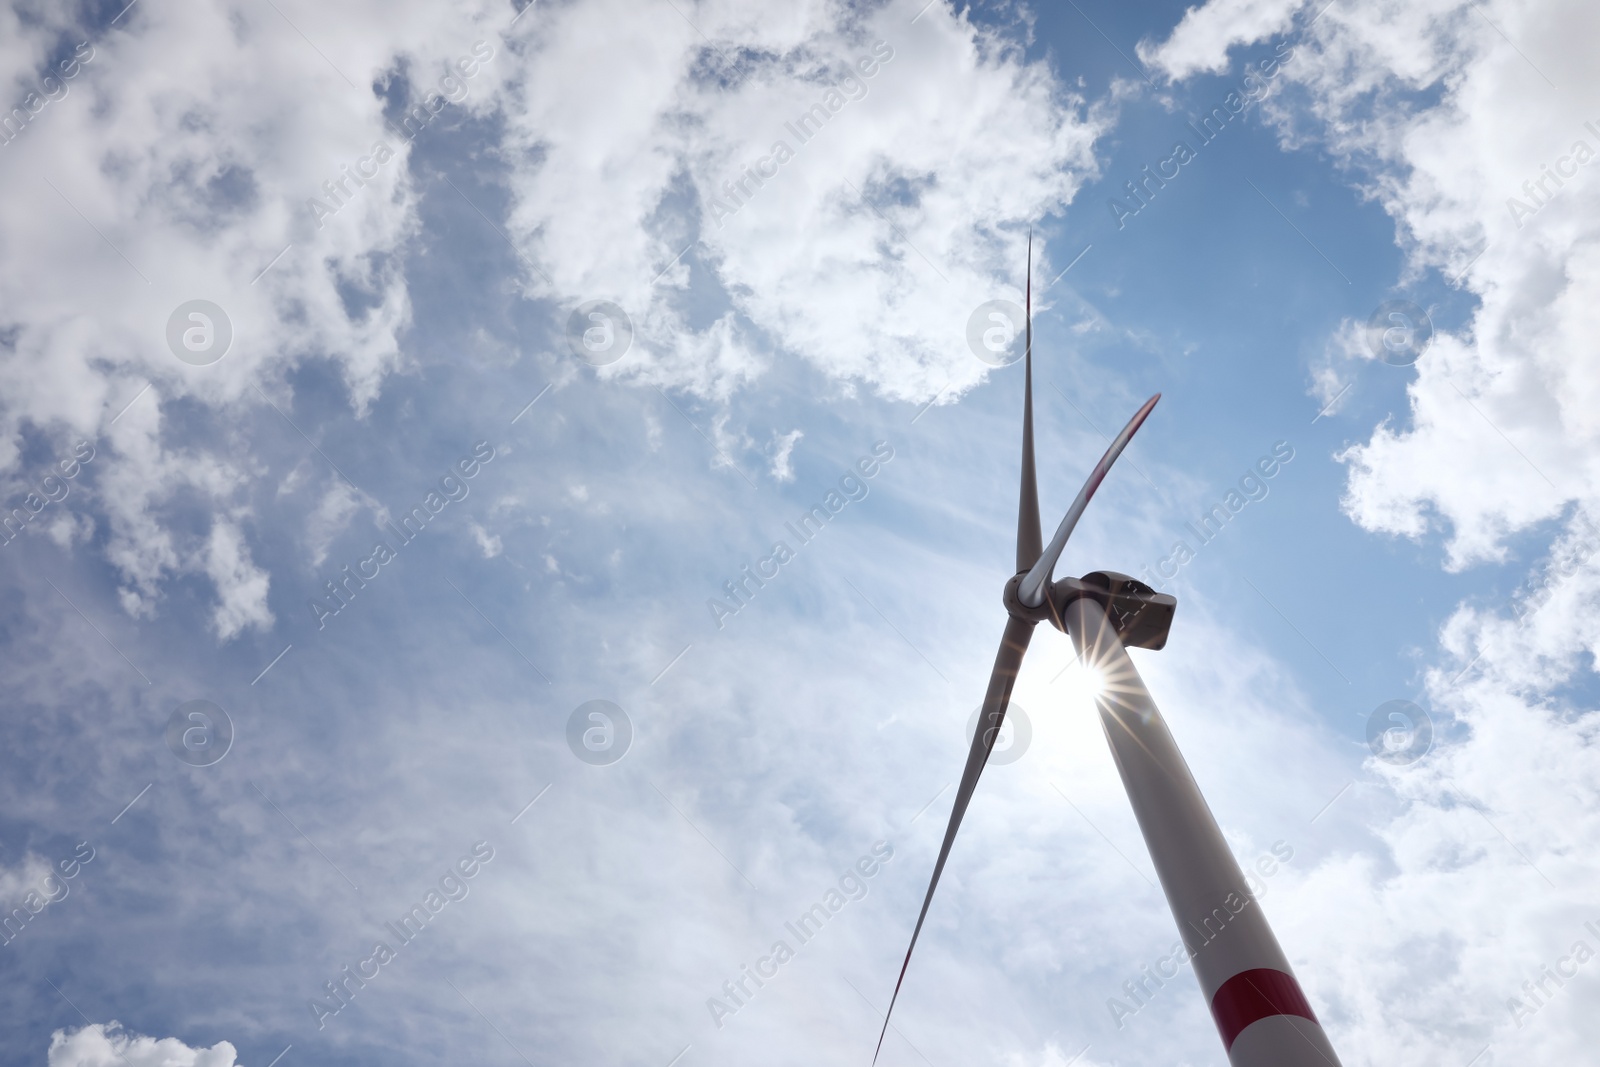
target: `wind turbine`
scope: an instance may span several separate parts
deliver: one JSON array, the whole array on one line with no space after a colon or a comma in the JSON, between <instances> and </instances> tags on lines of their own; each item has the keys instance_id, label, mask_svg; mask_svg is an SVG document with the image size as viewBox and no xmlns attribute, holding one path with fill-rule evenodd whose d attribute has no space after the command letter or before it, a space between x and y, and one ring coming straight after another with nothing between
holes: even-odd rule
<instances>
[{"instance_id":1,"label":"wind turbine","mask_svg":"<svg viewBox=\"0 0 1600 1067\"><path fill-rule=\"evenodd\" d=\"M1031 236L1030 232L1026 325L1021 475L1015 575L1005 584L1002 599L1009 615L985 696L980 728L974 734L943 841L880 1034L875 1062L912 955L954 839L1004 719L1014 682L1036 625L1045 620L1069 634L1082 662L1104 681L1095 700L1111 750L1190 960L1232 1067L1339 1067L1337 1056L1312 1010L1155 703L1125 649L1130 646L1159 650L1164 646L1177 601L1135 579L1109 570L1053 581L1053 568L1083 511L1111 467L1161 397L1151 396L1111 443L1075 499L1048 545L1042 545L1033 443L1031 352Z\"/></svg>"}]
</instances>

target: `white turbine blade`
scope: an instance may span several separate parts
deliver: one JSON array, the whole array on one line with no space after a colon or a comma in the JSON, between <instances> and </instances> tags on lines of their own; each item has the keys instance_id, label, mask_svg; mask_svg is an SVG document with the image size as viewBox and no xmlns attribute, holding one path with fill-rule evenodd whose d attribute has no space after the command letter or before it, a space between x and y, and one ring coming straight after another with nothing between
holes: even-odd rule
<instances>
[{"instance_id":1,"label":"white turbine blade","mask_svg":"<svg viewBox=\"0 0 1600 1067\"><path fill-rule=\"evenodd\" d=\"M1162 395L1158 392L1144 404L1112 442L1094 469L1066 514L1052 539L1020 583L1018 591L1019 600L1030 607L1037 607L1044 601L1043 587L1053 578L1053 569L1067 541L1091 499L1113 464L1145 420Z\"/></svg>"},{"instance_id":2,"label":"white turbine blade","mask_svg":"<svg viewBox=\"0 0 1600 1067\"><path fill-rule=\"evenodd\" d=\"M1025 321L1026 325L1022 451L1016 550L1018 571L1030 565L1040 554L1042 537L1035 465L1033 419L1031 349L1031 228L1029 234Z\"/></svg>"},{"instance_id":3,"label":"white turbine blade","mask_svg":"<svg viewBox=\"0 0 1600 1067\"><path fill-rule=\"evenodd\" d=\"M1014 683L1036 623L1012 616L1008 620L990 677L984 703L984 715L974 735L940 850L885 1018L873 1060L875 1065L911 958L953 843L1004 719Z\"/></svg>"}]
</instances>

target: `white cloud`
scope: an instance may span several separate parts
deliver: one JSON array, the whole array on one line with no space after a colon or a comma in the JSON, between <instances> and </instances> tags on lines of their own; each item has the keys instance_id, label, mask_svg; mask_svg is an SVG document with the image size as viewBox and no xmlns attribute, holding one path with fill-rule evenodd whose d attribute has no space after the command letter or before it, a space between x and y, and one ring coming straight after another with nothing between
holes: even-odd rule
<instances>
[{"instance_id":1,"label":"white cloud","mask_svg":"<svg viewBox=\"0 0 1600 1067\"><path fill-rule=\"evenodd\" d=\"M838 378L869 383L891 397L926 400L950 383L956 394L980 380L984 369L962 341L967 315L1022 267L1025 224L1063 209L1094 164L1091 145L1106 123L1015 47L937 4L913 25L908 4L880 10L841 30L825 5L797 5L774 20L754 20L743 5L701 3L693 21L724 53L739 55L737 71L716 70L721 60L672 9L601 3L549 11L508 109L512 151L539 157L514 177L513 233L554 284L529 283L568 305L604 296L628 309L645 343L611 371L720 398L757 374L768 349L794 354ZM685 300L710 288L735 309L701 328L691 327ZM792 125L819 103L828 119L802 140ZM625 73L587 59L596 51L633 56ZM651 281L687 246L689 252L658 282ZM767 172L759 187L744 172L759 166ZM698 222L669 208L687 201ZM703 64L728 77L696 76Z\"/></svg>"},{"instance_id":2,"label":"white cloud","mask_svg":"<svg viewBox=\"0 0 1600 1067\"><path fill-rule=\"evenodd\" d=\"M1451 567L1502 558L1506 536L1594 497L1600 373L1587 351L1596 321L1591 293L1600 276L1600 166L1578 165L1576 155L1600 154L1600 135L1589 129L1600 80L1576 43L1600 18L1588 5L1563 3L1472 5L1440 2L1424 5L1332 4L1303 41L1282 75L1305 91L1296 101L1279 94L1265 105L1289 138L1317 137L1395 219L1411 276L1432 268L1471 290L1481 303L1463 328L1440 334L1415 368L1409 427L1381 426L1370 440L1344 453L1353 470L1345 506L1367 528L1415 536L1434 525L1449 530ZM1257 39L1249 28L1216 36L1191 69L1216 69L1230 44ZM1344 355L1359 354L1358 324L1348 323L1331 348ZM1545 194L1524 189L1558 164L1572 173L1560 183L1546 179ZM1219 0L1184 20L1208 21L1231 10ZM1512 209L1512 198L1544 203L1531 218ZM1414 102L1425 89L1442 93L1433 107Z\"/></svg>"},{"instance_id":3,"label":"white cloud","mask_svg":"<svg viewBox=\"0 0 1600 1067\"><path fill-rule=\"evenodd\" d=\"M89 515L60 514L46 521L44 528L49 537L60 547L69 548L75 544L88 542L93 536L95 523Z\"/></svg>"},{"instance_id":4,"label":"white cloud","mask_svg":"<svg viewBox=\"0 0 1600 1067\"><path fill-rule=\"evenodd\" d=\"M334 539L347 528L351 519L360 508L364 498L350 484L339 478L331 478L317 505L307 520L307 542L311 551L310 568L319 569L326 559ZM293 488L288 484L297 480L303 466L296 469L285 482L285 488ZM377 512L379 508L375 501L367 500L368 504ZM285 494L281 488L280 497Z\"/></svg>"},{"instance_id":5,"label":"white cloud","mask_svg":"<svg viewBox=\"0 0 1600 1067\"><path fill-rule=\"evenodd\" d=\"M1414 534L1434 523L1449 529L1452 566L1500 558L1506 535L1558 514L1570 502L1594 500L1600 374L1586 352L1595 324L1591 292L1600 277L1600 184L1572 155L1576 143L1600 155L1600 138L1583 124L1600 116L1589 107L1600 81L1571 43L1578 26L1596 27L1596 14L1585 5L1504 5L1471 11L1452 5L1399 9L1357 5L1331 8L1287 75L1308 89L1329 146L1346 159L1368 163L1364 185L1394 217L1413 272L1433 267L1447 276L1458 274L1481 303L1464 328L1437 337L1410 389L1411 428L1385 429L1347 454L1353 469L1346 507L1369 528ZM1508 202L1552 163L1574 172L1559 189L1547 179L1547 203L1532 219L1516 217ZM1445 94L1434 108L1403 106L1407 95L1436 84ZM1394 72L1381 69L1402 38L1407 57Z\"/></svg>"},{"instance_id":6,"label":"white cloud","mask_svg":"<svg viewBox=\"0 0 1600 1067\"><path fill-rule=\"evenodd\" d=\"M1256 43L1287 29L1295 14L1306 6L1306 0L1212 0L1189 8L1167 39L1159 44L1141 40L1135 51L1144 63L1174 79L1182 79L1197 73L1220 73L1228 68L1227 52L1236 45Z\"/></svg>"},{"instance_id":7,"label":"white cloud","mask_svg":"<svg viewBox=\"0 0 1600 1067\"><path fill-rule=\"evenodd\" d=\"M1340 456L1351 467L1344 508L1364 528L1415 538L1434 528L1449 534L1444 565L1451 570L1511 559L1510 537L1557 518L1553 555L1582 556L1583 528L1598 513L1600 363L1593 358L1595 291L1600 285L1600 168L1577 159L1600 152L1599 73L1587 51L1600 27L1600 11L1585 3L1394 4L1340 0L1308 32L1285 76L1299 86L1266 104L1290 145L1314 140L1395 219L1409 282L1432 270L1471 291L1478 303L1462 327L1441 332L1415 368L1405 423L1386 421ZM1376 819L1377 853L1348 852L1319 866L1274 908L1285 941L1314 960L1335 1043L1350 1061L1465 1062L1491 1046L1484 1063L1556 1062L1590 1056L1600 1025L1583 1006L1593 993L1592 973L1530 996L1525 987L1581 940L1600 951L1600 941L1583 923L1600 920L1591 895L1600 843L1600 722L1585 692L1600 649L1600 586L1590 553L1536 613L1519 623L1511 604L1463 604L1441 629L1444 661L1426 676L1441 743L1422 763L1398 770L1377 765L1394 804ZM1167 44L1148 53L1174 73L1219 69L1230 44L1259 39L1259 26L1247 22L1230 32L1221 0L1190 16ZM1558 163L1567 171L1559 187L1548 177L1532 216L1511 204ZM1356 323L1330 344L1333 363L1350 355ZM1520 1015L1511 999L1537 1009Z\"/></svg>"},{"instance_id":8,"label":"white cloud","mask_svg":"<svg viewBox=\"0 0 1600 1067\"><path fill-rule=\"evenodd\" d=\"M192 1048L175 1038L156 1039L127 1031L116 1021L106 1024L91 1024L72 1031L58 1030L53 1033L48 1054L48 1067L235 1067L236 1049L227 1041L220 1041L210 1048Z\"/></svg>"},{"instance_id":9,"label":"white cloud","mask_svg":"<svg viewBox=\"0 0 1600 1067\"><path fill-rule=\"evenodd\" d=\"M226 508L250 475L225 458L226 442L174 442L159 405L188 400L223 409L259 404L252 385L273 392L288 367L312 355L333 361L359 415L402 361L396 337L411 315L397 255L416 227L406 145L387 126L369 83L405 58L425 90L443 67L507 20L499 5L353 5L332 9L294 2L245 11L219 1L172 10L140 4L84 47L63 96L39 110L19 136L2 146L7 196L0 198L0 244L30 251L0 261L0 465L15 465L25 427L64 440L96 440L98 493L111 518L106 554L124 578L120 599L130 613L147 617L158 609L162 580L185 572L224 577L214 624L223 637L265 620L243 541L215 540L204 568L179 543L163 507L178 489L199 491ZM65 6L23 19L8 7L0 16L0 86L19 97L43 75L40 65L61 40L85 40ZM220 363L191 367L166 349L166 320L181 303L198 297L215 302L231 322L233 342ZM319 224L306 203L384 139L395 154L335 216ZM490 62L458 108L483 110L498 75ZM155 386L110 427L109 423L148 381ZM312 556L327 549L314 522ZM70 270L39 270L40 263L73 265Z\"/></svg>"},{"instance_id":10,"label":"white cloud","mask_svg":"<svg viewBox=\"0 0 1600 1067\"><path fill-rule=\"evenodd\" d=\"M507 232L553 282L528 271L528 291L566 307L596 294L621 301L635 318L636 350L609 372L724 402L775 358L802 358L833 377L909 400L957 396L986 373L962 343L966 314L1020 271L1023 225L1064 209L1093 163L1092 142L1108 123L1004 38L937 4L911 24L906 3L851 16L822 1L761 11L725 1L642 9L624 2L538 7L502 37L510 13L502 4L282 4L246 11L212 0L176 12L140 5L91 42L62 99L50 102L4 152L7 196L0 199L0 243L30 252L0 261L0 466L14 467L28 427L102 442L97 491L110 519L106 555L123 577L118 599L136 617L158 613L164 580L190 573L239 575L216 559L201 567L165 511L181 489L229 511L257 473L244 467L238 442L183 440L167 409L178 403L206 404L233 425L265 395L292 414L287 372L310 357L332 361L359 419L407 358L400 345L413 313L401 266L420 225L406 146L371 88L404 66L424 93L449 61L488 50L456 112L503 116L513 198ZM178 361L164 341L169 314L196 297L218 303L233 327L228 355L206 368ZM7 9L0 81L25 92L61 35L76 36L64 14L24 21ZM782 139L797 154L718 228L710 200ZM314 565L348 518L351 501L336 487L301 528ZM218 590L218 633L265 620L236 586ZM818 103L838 109L805 145L784 126ZM726 429L726 413L707 417L727 462L753 443ZM365 157L376 172L358 187L343 177ZM38 271L37 263L73 263L72 271ZM150 392L108 425L148 382Z\"/></svg>"},{"instance_id":11,"label":"white cloud","mask_svg":"<svg viewBox=\"0 0 1600 1067\"><path fill-rule=\"evenodd\" d=\"M46 894L45 880L53 873L50 861L30 851L25 854L20 862L13 866L0 865L0 904L4 904L6 912L20 905L24 896L31 891L36 891L42 895Z\"/></svg>"},{"instance_id":12,"label":"white cloud","mask_svg":"<svg viewBox=\"0 0 1600 1067\"><path fill-rule=\"evenodd\" d=\"M503 547L501 538L497 535L492 535L482 526L475 521L470 523L471 531L480 551L485 559L493 558L501 554Z\"/></svg>"},{"instance_id":13,"label":"white cloud","mask_svg":"<svg viewBox=\"0 0 1600 1067\"><path fill-rule=\"evenodd\" d=\"M212 623L221 640L228 641L249 625L266 630L273 623L273 616L267 605L267 594L270 582L267 574L253 563L249 549L237 523L219 518L213 522L206 548L205 567L217 590L220 601L213 610Z\"/></svg>"},{"instance_id":14,"label":"white cloud","mask_svg":"<svg viewBox=\"0 0 1600 1067\"><path fill-rule=\"evenodd\" d=\"M772 452L770 470L774 479L780 482L792 482L795 476L791 460L794 447L804 436L803 431L795 429L785 433L774 431L772 439Z\"/></svg>"}]
</instances>

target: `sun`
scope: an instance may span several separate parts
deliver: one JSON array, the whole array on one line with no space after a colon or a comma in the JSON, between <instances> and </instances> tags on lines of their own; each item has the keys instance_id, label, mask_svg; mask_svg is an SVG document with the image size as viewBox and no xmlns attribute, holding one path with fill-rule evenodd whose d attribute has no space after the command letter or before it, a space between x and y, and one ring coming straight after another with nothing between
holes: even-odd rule
<instances>
[{"instance_id":1,"label":"sun","mask_svg":"<svg viewBox=\"0 0 1600 1067\"><path fill-rule=\"evenodd\" d=\"M1096 700L1106 692L1106 677L1099 666L1086 663L1080 658L1071 662L1058 676L1057 683L1061 688L1061 696L1067 709L1071 711L1093 711L1096 707Z\"/></svg>"}]
</instances>

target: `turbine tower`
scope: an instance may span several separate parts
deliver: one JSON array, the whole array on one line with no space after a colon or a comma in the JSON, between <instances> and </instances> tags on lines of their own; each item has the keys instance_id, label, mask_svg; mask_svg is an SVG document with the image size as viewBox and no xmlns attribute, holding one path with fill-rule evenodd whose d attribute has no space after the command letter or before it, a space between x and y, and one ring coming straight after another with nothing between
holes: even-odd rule
<instances>
[{"instance_id":1,"label":"turbine tower","mask_svg":"<svg viewBox=\"0 0 1600 1067\"><path fill-rule=\"evenodd\" d=\"M1195 973L1232 1067L1339 1067L1339 1061L1245 879L1166 724L1126 650L1128 646L1159 650L1164 646L1177 601L1126 575L1104 570L1054 581L1053 569L1078 520L1110 468L1161 397L1152 396L1119 433L1086 481L1048 545L1042 545L1033 444L1031 352L1031 236L1030 232L1026 325L1021 475L1015 575L1005 585L1002 598L1008 618L945 834L884 1022L874 1063L950 849L1006 714L1012 688L1035 626L1043 620L1068 633L1083 663L1104 678L1095 702L1115 761Z\"/></svg>"}]
</instances>

